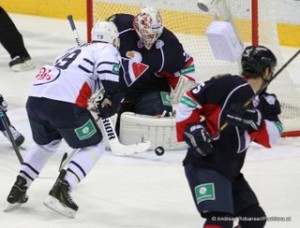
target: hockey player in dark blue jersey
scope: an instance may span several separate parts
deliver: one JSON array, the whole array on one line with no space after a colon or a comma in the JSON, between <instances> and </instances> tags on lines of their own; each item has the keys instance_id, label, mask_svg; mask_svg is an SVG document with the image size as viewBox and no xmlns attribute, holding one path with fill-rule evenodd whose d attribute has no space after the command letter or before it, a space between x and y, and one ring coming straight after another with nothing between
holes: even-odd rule
<instances>
[{"instance_id":1,"label":"hockey player in dark blue jersey","mask_svg":"<svg viewBox=\"0 0 300 228\"><path fill-rule=\"evenodd\" d=\"M244 218L239 221L239 225L244 228L263 228L266 221L265 213L259 204L258 199L241 172L244 163L247 150L251 141L258 143L266 147L272 147L280 137L282 130L282 126L278 116L281 112L279 103L275 95L264 92L255 97L246 108L244 104L254 97L254 93L262 88L272 77L276 63L276 58L270 50L262 46L250 46L244 49L242 57L242 77L235 75L227 75L213 78L185 93L177 107L176 117L177 137L179 141L184 141L189 145L187 154L183 162L187 179L197 208L202 217L207 218L203 228L232 228L234 217Z\"/></svg>"},{"instance_id":2,"label":"hockey player in dark blue jersey","mask_svg":"<svg viewBox=\"0 0 300 228\"><path fill-rule=\"evenodd\" d=\"M120 46L119 50L123 58L122 62L125 74L120 79L121 91L125 93L125 98L120 110L119 114L128 111L140 114L155 116L168 116L172 111L172 105L170 101L169 96L171 89L175 89L178 84L178 79L183 78L194 82L195 74L194 63L193 58L186 53L182 45L174 34L169 30L163 26L161 16L158 10L148 6L144 8L135 16L127 14L116 14L111 16L108 20L114 22L117 27L120 34Z\"/></svg>"}]
</instances>

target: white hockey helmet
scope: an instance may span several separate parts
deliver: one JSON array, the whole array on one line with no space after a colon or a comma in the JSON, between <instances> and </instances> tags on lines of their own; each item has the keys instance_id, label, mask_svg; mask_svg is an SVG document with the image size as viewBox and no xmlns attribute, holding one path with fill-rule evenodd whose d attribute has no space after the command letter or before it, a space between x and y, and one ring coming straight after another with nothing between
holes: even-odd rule
<instances>
[{"instance_id":1,"label":"white hockey helmet","mask_svg":"<svg viewBox=\"0 0 300 228\"><path fill-rule=\"evenodd\" d=\"M98 41L110 43L116 47L119 48L120 44L119 34L118 30L116 26L113 22L105 21L101 21L95 23L93 28L91 32L92 41Z\"/></svg>"},{"instance_id":2,"label":"white hockey helmet","mask_svg":"<svg viewBox=\"0 0 300 228\"><path fill-rule=\"evenodd\" d=\"M147 7L141 9L139 14L135 17L133 22L133 26L140 38L144 43L145 47L149 50L163 32L162 18L158 9L154 8L155 7L145 6Z\"/></svg>"}]
</instances>

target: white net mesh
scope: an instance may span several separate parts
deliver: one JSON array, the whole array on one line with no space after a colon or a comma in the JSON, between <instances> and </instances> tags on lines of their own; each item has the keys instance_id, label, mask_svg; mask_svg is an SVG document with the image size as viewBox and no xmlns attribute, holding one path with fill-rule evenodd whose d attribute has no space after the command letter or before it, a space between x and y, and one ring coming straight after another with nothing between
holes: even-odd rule
<instances>
[{"instance_id":1,"label":"white net mesh","mask_svg":"<svg viewBox=\"0 0 300 228\"><path fill-rule=\"evenodd\" d=\"M136 15L141 7L148 5L157 7L161 12L164 26L168 28L175 33L183 45L186 51L194 57L198 81L202 81L207 79L216 74L228 73L239 74L239 61L234 63L218 60L215 58L205 35L205 30L215 18L215 9L205 12L201 11L197 6L197 0L192 0L188 1L184 0L166 1L168 0L93 0L93 8L90 12L93 16L94 21L106 19L113 14L118 13L127 13ZM300 114L299 93L293 85L293 82L285 69L271 84L268 91L276 94L282 105L283 112L281 117L285 127L285 131L300 131ZM270 48L278 58L278 69L284 64L279 45L274 8L275 1L259 0L258 11L259 44L264 45ZM238 35L245 46L251 44L252 40L251 19L251 0L224 0L231 13L231 17Z\"/></svg>"}]
</instances>

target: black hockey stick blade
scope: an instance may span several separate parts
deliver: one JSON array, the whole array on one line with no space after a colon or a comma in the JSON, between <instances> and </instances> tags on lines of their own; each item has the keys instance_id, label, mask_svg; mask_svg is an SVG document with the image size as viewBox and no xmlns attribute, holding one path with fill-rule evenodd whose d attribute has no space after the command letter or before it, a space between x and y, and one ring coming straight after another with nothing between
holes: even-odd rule
<instances>
[{"instance_id":1,"label":"black hockey stick blade","mask_svg":"<svg viewBox=\"0 0 300 228\"><path fill-rule=\"evenodd\" d=\"M67 159L68 155L68 153L66 152L64 153L59 166L59 172L62 168L62 166L66 159Z\"/></svg>"}]
</instances>

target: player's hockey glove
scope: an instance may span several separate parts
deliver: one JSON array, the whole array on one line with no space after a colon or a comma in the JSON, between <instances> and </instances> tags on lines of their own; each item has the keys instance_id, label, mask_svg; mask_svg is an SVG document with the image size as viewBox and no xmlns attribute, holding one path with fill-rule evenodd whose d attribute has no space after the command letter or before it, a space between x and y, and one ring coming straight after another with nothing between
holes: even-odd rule
<instances>
[{"instance_id":1,"label":"player's hockey glove","mask_svg":"<svg viewBox=\"0 0 300 228\"><path fill-rule=\"evenodd\" d=\"M112 116L118 112L120 105L120 103L123 98L123 94L119 93L117 93L113 95L108 95L104 94L103 96L99 96L96 100L95 102L97 105L98 113L99 111L98 116L102 118L107 118Z\"/></svg>"},{"instance_id":2,"label":"player's hockey glove","mask_svg":"<svg viewBox=\"0 0 300 228\"><path fill-rule=\"evenodd\" d=\"M193 124L188 126L184 132L184 139L185 141L188 145L191 151L198 157L206 157L211 156L214 152L213 145L211 144L212 140L211 136L210 135L204 127L200 124Z\"/></svg>"},{"instance_id":3,"label":"player's hockey glove","mask_svg":"<svg viewBox=\"0 0 300 228\"><path fill-rule=\"evenodd\" d=\"M259 130L262 125L262 117L261 113L258 109L249 107L250 108L244 108L243 105L237 104L232 104L226 113L226 118L229 125L236 126L242 129L250 131L255 131Z\"/></svg>"},{"instance_id":4,"label":"player's hockey glove","mask_svg":"<svg viewBox=\"0 0 300 228\"><path fill-rule=\"evenodd\" d=\"M278 116L281 112L281 108L279 102L274 94L271 94L265 93L260 96L260 101L258 107L258 108L261 112L264 119L270 120L273 121L279 121Z\"/></svg>"},{"instance_id":5,"label":"player's hockey glove","mask_svg":"<svg viewBox=\"0 0 300 228\"><path fill-rule=\"evenodd\" d=\"M2 111L6 112L7 110L7 106L8 106L4 99L2 95L0 93L0 111Z\"/></svg>"}]
</instances>

